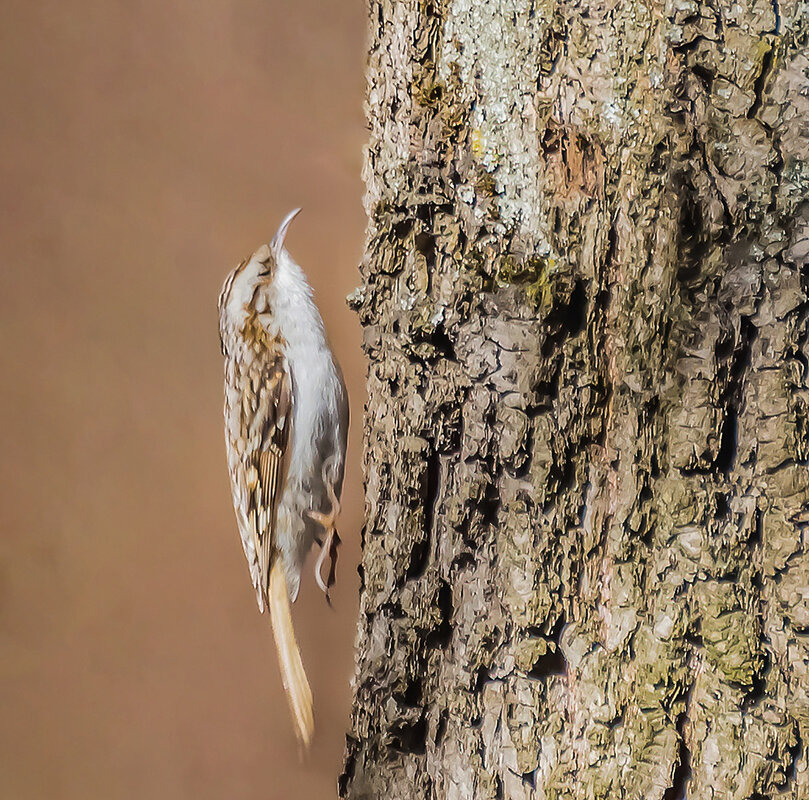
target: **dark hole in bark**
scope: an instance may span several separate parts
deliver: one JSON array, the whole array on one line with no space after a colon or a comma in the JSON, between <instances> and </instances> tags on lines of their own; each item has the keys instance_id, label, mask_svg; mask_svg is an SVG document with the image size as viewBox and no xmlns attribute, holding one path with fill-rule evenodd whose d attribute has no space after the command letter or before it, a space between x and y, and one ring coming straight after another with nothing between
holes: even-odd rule
<instances>
[{"instance_id":1,"label":"dark hole in bark","mask_svg":"<svg viewBox=\"0 0 809 800\"><path fill-rule=\"evenodd\" d=\"M425 480L424 515L424 532L428 542L432 535L435 510L439 494L441 469L440 468L440 456L433 446L427 461Z\"/></svg>"},{"instance_id":2,"label":"dark hole in bark","mask_svg":"<svg viewBox=\"0 0 809 800\"><path fill-rule=\"evenodd\" d=\"M550 399L551 401L557 398L558 394L560 375L560 369L556 369L549 379L538 382L535 388L537 395L541 397ZM542 406L542 412L548 410L548 406Z\"/></svg>"},{"instance_id":3,"label":"dark hole in bark","mask_svg":"<svg viewBox=\"0 0 809 800\"><path fill-rule=\"evenodd\" d=\"M415 246L417 250L425 256L427 267L432 268L435 264L435 238L432 233L424 232L419 232L415 238Z\"/></svg>"},{"instance_id":4,"label":"dark hole in bark","mask_svg":"<svg viewBox=\"0 0 809 800\"><path fill-rule=\"evenodd\" d=\"M668 141L662 140L655 145L649 167L650 172L657 174L664 172L667 168L670 160Z\"/></svg>"},{"instance_id":5,"label":"dark hole in bark","mask_svg":"<svg viewBox=\"0 0 809 800\"><path fill-rule=\"evenodd\" d=\"M691 68L694 75L699 79L706 91L710 93L715 76L714 72L702 65L694 64Z\"/></svg>"},{"instance_id":6,"label":"dark hole in bark","mask_svg":"<svg viewBox=\"0 0 809 800\"><path fill-rule=\"evenodd\" d=\"M562 320L569 337L575 337L583 331L585 326L587 315L587 296L583 280L577 280L576 282L566 309L563 309L563 313Z\"/></svg>"},{"instance_id":7,"label":"dark hole in bark","mask_svg":"<svg viewBox=\"0 0 809 800\"><path fill-rule=\"evenodd\" d=\"M747 542L748 547L754 547L760 544L762 540L762 511L757 508L755 513L754 524Z\"/></svg>"},{"instance_id":8,"label":"dark hole in bark","mask_svg":"<svg viewBox=\"0 0 809 800\"><path fill-rule=\"evenodd\" d=\"M380 611L386 614L392 619L403 619L405 616L400 604L397 602L390 601L382 604L380 607Z\"/></svg>"},{"instance_id":9,"label":"dark hole in bark","mask_svg":"<svg viewBox=\"0 0 809 800\"><path fill-rule=\"evenodd\" d=\"M437 595L437 603L441 618L439 625L427 635L426 641L428 646L435 647L446 647L450 640L452 632L453 600L451 587L446 581L442 580Z\"/></svg>"},{"instance_id":10,"label":"dark hole in bark","mask_svg":"<svg viewBox=\"0 0 809 800\"><path fill-rule=\"evenodd\" d=\"M426 718L423 713L415 723L404 723L398 726L393 730L392 747L402 753L408 753L416 755L423 755L426 751L427 723Z\"/></svg>"},{"instance_id":11,"label":"dark hole in bark","mask_svg":"<svg viewBox=\"0 0 809 800\"><path fill-rule=\"evenodd\" d=\"M495 525L497 521L497 513L499 508L500 502L499 494L495 485L491 482L486 488L484 496L478 503L478 507L483 523L489 525Z\"/></svg>"},{"instance_id":12,"label":"dark hole in bark","mask_svg":"<svg viewBox=\"0 0 809 800\"><path fill-rule=\"evenodd\" d=\"M739 347L736 352L731 368L731 380L737 387L746 372L750 365L752 354L752 347L758 337L758 330L748 317L742 316L740 322L740 328Z\"/></svg>"},{"instance_id":13,"label":"dark hole in bark","mask_svg":"<svg viewBox=\"0 0 809 800\"><path fill-rule=\"evenodd\" d=\"M720 447L714 462L714 467L719 471L725 474L730 472L734 464L737 451L737 413L735 407L727 406L721 433Z\"/></svg>"},{"instance_id":14,"label":"dark hole in bark","mask_svg":"<svg viewBox=\"0 0 809 800\"><path fill-rule=\"evenodd\" d=\"M732 337L729 336L723 339L718 340L714 348L715 359L718 361L724 360L731 356L734 350L734 342Z\"/></svg>"},{"instance_id":15,"label":"dark hole in bark","mask_svg":"<svg viewBox=\"0 0 809 800\"><path fill-rule=\"evenodd\" d=\"M760 73L754 84L754 100L746 116L751 119L755 117L762 105L764 87L773 64L773 60L774 56L772 47L765 52L762 58Z\"/></svg>"},{"instance_id":16,"label":"dark hole in bark","mask_svg":"<svg viewBox=\"0 0 809 800\"><path fill-rule=\"evenodd\" d=\"M404 692L401 696L401 702L405 705L411 707L418 707L421 703L423 687L421 678L415 676L408 684Z\"/></svg>"},{"instance_id":17,"label":"dark hole in bark","mask_svg":"<svg viewBox=\"0 0 809 800\"><path fill-rule=\"evenodd\" d=\"M421 539L415 543L411 551L410 560L406 573L406 580L412 580L420 578L424 575L429 561L429 540L425 539Z\"/></svg>"},{"instance_id":18,"label":"dark hole in bark","mask_svg":"<svg viewBox=\"0 0 809 800\"><path fill-rule=\"evenodd\" d=\"M557 130L553 127L546 127L540 140L540 145L544 153L547 155L558 151L560 138Z\"/></svg>"},{"instance_id":19,"label":"dark hole in bark","mask_svg":"<svg viewBox=\"0 0 809 800\"><path fill-rule=\"evenodd\" d=\"M699 619L696 619L688 628L684 636L685 641L696 647L702 647L703 641L701 634L701 623Z\"/></svg>"},{"instance_id":20,"label":"dark hole in bark","mask_svg":"<svg viewBox=\"0 0 809 800\"><path fill-rule=\"evenodd\" d=\"M610 295L609 290L605 289L601 289L596 296L596 305L599 310L603 312L606 310L609 304Z\"/></svg>"},{"instance_id":21,"label":"dark hole in bark","mask_svg":"<svg viewBox=\"0 0 809 800\"><path fill-rule=\"evenodd\" d=\"M696 49L702 41L703 41L707 38L702 34L700 34L695 37L681 44L676 45L672 47L672 50L677 53L687 53ZM686 16L682 24L688 24L689 19L692 22L699 20L699 15L695 15Z\"/></svg>"},{"instance_id":22,"label":"dark hole in bark","mask_svg":"<svg viewBox=\"0 0 809 800\"><path fill-rule=\"evenodd\" d=\"M479 694L481 693L485 684L493 680L488 669L485 665L479 667L477 671L473 687L472 688L474 693Z\"/></svg>"},{"instance_id":23,"label":"dark hole in bark","mask_svg":"<svg viewBox=\"0 0 809 800\"><path fill-rule=\"evenodd\" d=\"M793 782L796 776L798 763L803 751L803 744L798 724L795 722L794 729L795 743L788 749L791 756L791 760L787 768L785 775L785 781L784 786L787 786Z\"/></svg>"},{"instance_id":24,"label":"dark hole in bark","mask_svg":"<svg viewBox=\"0 0 809 800\"><path fill-rule=\"evenodd\" d=\"M476 559L471 553L465 552L455 557L452 562L452 566L456 568L459 571L472 567L476 564Z\"/></svg>"},{"instance_id":25,"label":"dark hole in bark","mask_svg":"<svg viewBox=\"0 0 809 800\"><path fill-rule=\"evenodd\" d=\"M685 256L680 260L682 265L677 271L677 280L687 285L695 283L699 277L702 266L701 259L704 250L706 249L704 244L697 243L689 255Z\"/></svg>"},{"instance_id":26,"label":"dark hole in bark","mask_svg":"<svg viewBox=\"0 0 809 800\"><path fill-rule=\"evenodd\" d=\"M756 705L767 696L766 677L770 670L771 666L771 661L769 653L765 650L762 659L760 667L756 674L753 677L751 686L743 698L742 707L748 709Z\"/></svg>"},{"instance_id":27,"label":"dark hole in bark","mask_svg":"<svg viewBox=\"0 0 809 800\"><path fill-rule=\"evenodd\" d=\"M647 522L643 523L640 531L639 532L639 538L642 543L648 547L652 546L655 530L655 526Z\"/></svg>"},{"instance_id":28,"label":"dark hole in bark","mask_svg":"<svg viewBox=\"0 0 809 800\"><path fill-rule=\"evenodd\" d=\"M539 679L554 675L563 675L567 674L567 662L561 650L557 645L556 649L550 650L543 655L539 657L527 674L532 678Z\"/></svg>"},{"instance_id":29,"label":"dark hole in bark","mask_svg":"<svg viewBox=\"0 0 809 800\"><path fill-rule=\"evenodd\" d=\"M431 335L431 342L439 353L445 358L451 360L456 360L456 355L453 343L445 331L443 325L438 325Z\"/></svg>"},{"instance_id":30,"label":"dark hole in bark","mask_svg":"<svg viewBox=\"0 0 809 800\"><path fill-rule=\"evenodd\" d=\"M442 710L439 716L439 719L436 727L435 742L436 748L440 745L446 732L448 719L448 713L446 710Z\"/></svg>"},{"instance_id":31,"label":"dark hole in bark","mask_svg":"<svg viewBox=\"0 0 809 800\"><path fill-rule=\"evenodd\" d=\"M663 800L685 800L688 780L691 776L690 757L690 752L686 744L684 736L685 724L687 718L685 714L679 714L677 722L677 730L679 738L679 743L678 760L675 767L671 785L666 790L663 796Z\"/></svg>"},{"instance_id":32,"label":"dark hole in bark","mask_svg":"<svg viewBox=\"0 0 809 800\"><path fill-rule=\"evenodd\" d=\"M654 480L660 476L660 471L659 462L657 456L656 450L653 450L651 454L650 461L650 475Z\"/></svg>"},{"instance_id":33,"label":"dark hole in bark","mask_svg":"<svg viewBox=\"0 0 809 800\"><path fill-rule=\"evenodd\" d=\"M566 452L565 457L565 462L562 469L559 485L561 490L566 491L572 489L575 483L576 467L575 461L571 452Z\"/></svg>"},{"instance_id":34,"label":"dark hole in bark","mask_svg":"<svg viewBox=\"0 0 809 800\"><path fill-rule=\"evenodd\" d=\"M393 230L396 236L403 240L411 232L413 224L411 219L405 219L393 225Z\"/></svg>"},{"instance_id":35,"label":"dark hole in bark","mask_svg":"<svg viewBox=\"0 0 809 800\"><path fill-rule=\"evenodd\" d=\"M528 627L526 631L530 636L545 638L549 644L549 651L539 657L527 674L531 677L539 679L551 675L562 675L567 673L567 663L560 646L561 636L566 624L566 616L562 613L548 630L547 626L550 620L542 627L534 626ZM547 633L543 631L545 627Z\"/></svg>"},{"instance_id":36,"label":"dark hole in bark","mask_svg":"<svg viewBox=\"0 0 809 800\"><path fill-rule=\"evenodd\" d=\"M606 258L605 260L607 264L611 264L615 259L617 252L617 231L616 222L614 218L608 231L608 237ZM606 307L609 297L609 292L606 288L601 291L607 295L606 301L603 306Z\"/></svg>"},{"instance_id":37,"label":"dark hole in bark","mask_svg":"<svg viewBox=\"0 0 809 800\"><path fill-rule=\"evenodd\" d=\"M523 773L521 775L522 782L532 788L535 788L536 782L536 770L531 770L531 771Z\"/></svg>"},{"instance_id":38,"label":"dark hole in bark","mask_svg":"<svg viewBox=\"0 0 809 800\"><path fill-rule=\"evenodd\" d=\"M576 336L584 330L587 316L587 296L583 280L577 280L566 303L562 305L555 306L547 318L546 324L548 333L543 341L541 351L544 357L550 357L567 338Z\"/></svg>"},{"instance_id":39,"label":"dark hole in bark","mask_svg":"<svg viewBox=\"0 0 809 800\"><path fill-rule=\"evenodd\" d=\"M729 372L729 382L723 396L726 407L725 416L721 435L720 448L713 465L716 470L727 474L734 466L738 448L737 428L738 424L738 410L745 374L751 362L753 344L757 337L757 329L746 316L740 319L740 333L737 345L734 350Z\"/></svg>"},{"instance_id":40,"label":"dark hole in bark","mask_svg":"<svg viewBox=\"0 0 809 800\"><path fill-rule=\"evenodd\" d=\"M715 496L715 511L714 515L716 519L725 519L728 515L729 511L728 494L719 492Z\"/></svg>"}]
</instances>

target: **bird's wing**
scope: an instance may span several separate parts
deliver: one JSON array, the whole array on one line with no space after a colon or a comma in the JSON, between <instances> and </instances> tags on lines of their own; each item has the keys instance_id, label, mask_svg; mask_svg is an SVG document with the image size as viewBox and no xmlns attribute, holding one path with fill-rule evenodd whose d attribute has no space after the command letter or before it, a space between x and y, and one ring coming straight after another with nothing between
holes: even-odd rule
<instances>
[{"instance_id":1,"label":"bird's wing","mask_svg":"<svg viewBox=\"0 0 809 800\"><path fill-rule=\"evenodd\" d=\"M257 588L265 605L269 608L282 678L298 736L305 747L309 745L313 731L312 693L306 676L292 623L289 594L283 565L274 553L277 512L284 488L288 446L292 424L292 403L291 382L281 345L278 341L269 341L261 330L258 350L266 352L261 361L256 360L247 375L248 384L242 393L241 436L245 443L243 452L244 488L243 503L248 532L256 553L258 583Z\"/></svg>"},{"instance_id":2,"label":"bird's wing","mask_svg":"<svg viewBox=\"0 0 809 800\"><path fill-rule=\"evenodd\" d=\"M257 587L266 602L269 586L269 578L272 565L277 509L282 495L285 476L286 453L292 421L292 399L289 374L281 348L269 348L269 357L260 364L256 363L249 376L250 388L243 395L242 426L245 443L243 458L245 497L245 514L256 553L259 583Z\"/></svg>"}]
</instances>

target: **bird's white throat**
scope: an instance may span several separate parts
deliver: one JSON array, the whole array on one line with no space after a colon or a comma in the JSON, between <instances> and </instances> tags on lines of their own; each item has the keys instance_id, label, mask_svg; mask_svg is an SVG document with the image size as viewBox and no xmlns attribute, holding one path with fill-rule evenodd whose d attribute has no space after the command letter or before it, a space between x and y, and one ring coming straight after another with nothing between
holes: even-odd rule
<instances>
[{"instance_id":1,"label":"bird's white throat","mask_svg":"<svg viewBox=\"0 0 809 800\"><path fill-rule=\"evenodd\" d=\"M313 291L302 270L292 259L286 250L282 249L277 260L276 269L271 288L270 309L273 325L286 341L288 347L300 351L327 349L323 321L313 299Z\"/></svg>"}]
</instances>

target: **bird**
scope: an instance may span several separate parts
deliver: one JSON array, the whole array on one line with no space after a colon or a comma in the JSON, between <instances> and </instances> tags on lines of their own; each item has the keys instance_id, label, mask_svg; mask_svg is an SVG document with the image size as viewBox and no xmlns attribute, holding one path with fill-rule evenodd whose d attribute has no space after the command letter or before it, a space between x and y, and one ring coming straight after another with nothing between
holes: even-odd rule
<instances>
[{"instance_id":1,"label":"bird","mask_svg":"<svg viewBox=\"0 0 809 800\"><path fill-rule=\"evenodd\" d=\"M348 398L341 368L333 353L308 279L284 246L288 228L301 209L295 209L286 216L269 245L264 244L228 274L218 300L221 350L225 360L224 405L226 454L235 516L260 612L269 611L284 688L298 739L307 747L314 732L312 695L292 625L291 604L297 597L306 556L316 541L321 549L315 564L315 580L329 601L329 588L334 583L339 537L335 523L340 512L349 419ZM327 559L330 564L326 579L322 575Z\"/></svg>"}]
</instances>

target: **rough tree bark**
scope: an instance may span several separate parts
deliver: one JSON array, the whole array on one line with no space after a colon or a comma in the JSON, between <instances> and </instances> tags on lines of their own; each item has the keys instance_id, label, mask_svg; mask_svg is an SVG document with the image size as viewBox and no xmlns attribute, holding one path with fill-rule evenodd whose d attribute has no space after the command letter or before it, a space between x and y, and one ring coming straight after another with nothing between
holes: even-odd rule
<instances>
[{"instance_id":1,"label":"rough tree bark","mask_svg":"<svg viewBox=\"0 0 809 800\"><path fill-rule=\"evenodd\" d=\"M354 711L339 792L346 798L739 798L809 798L809 476L806 465L809 442L809 77L807 6L795 0L612 1L454 0L372 0L367 112L371 136L366 161L368 231L361 286L350 300L360 315L369 365L364 457L367 497Z\"/></svg>"}]
</instances>

